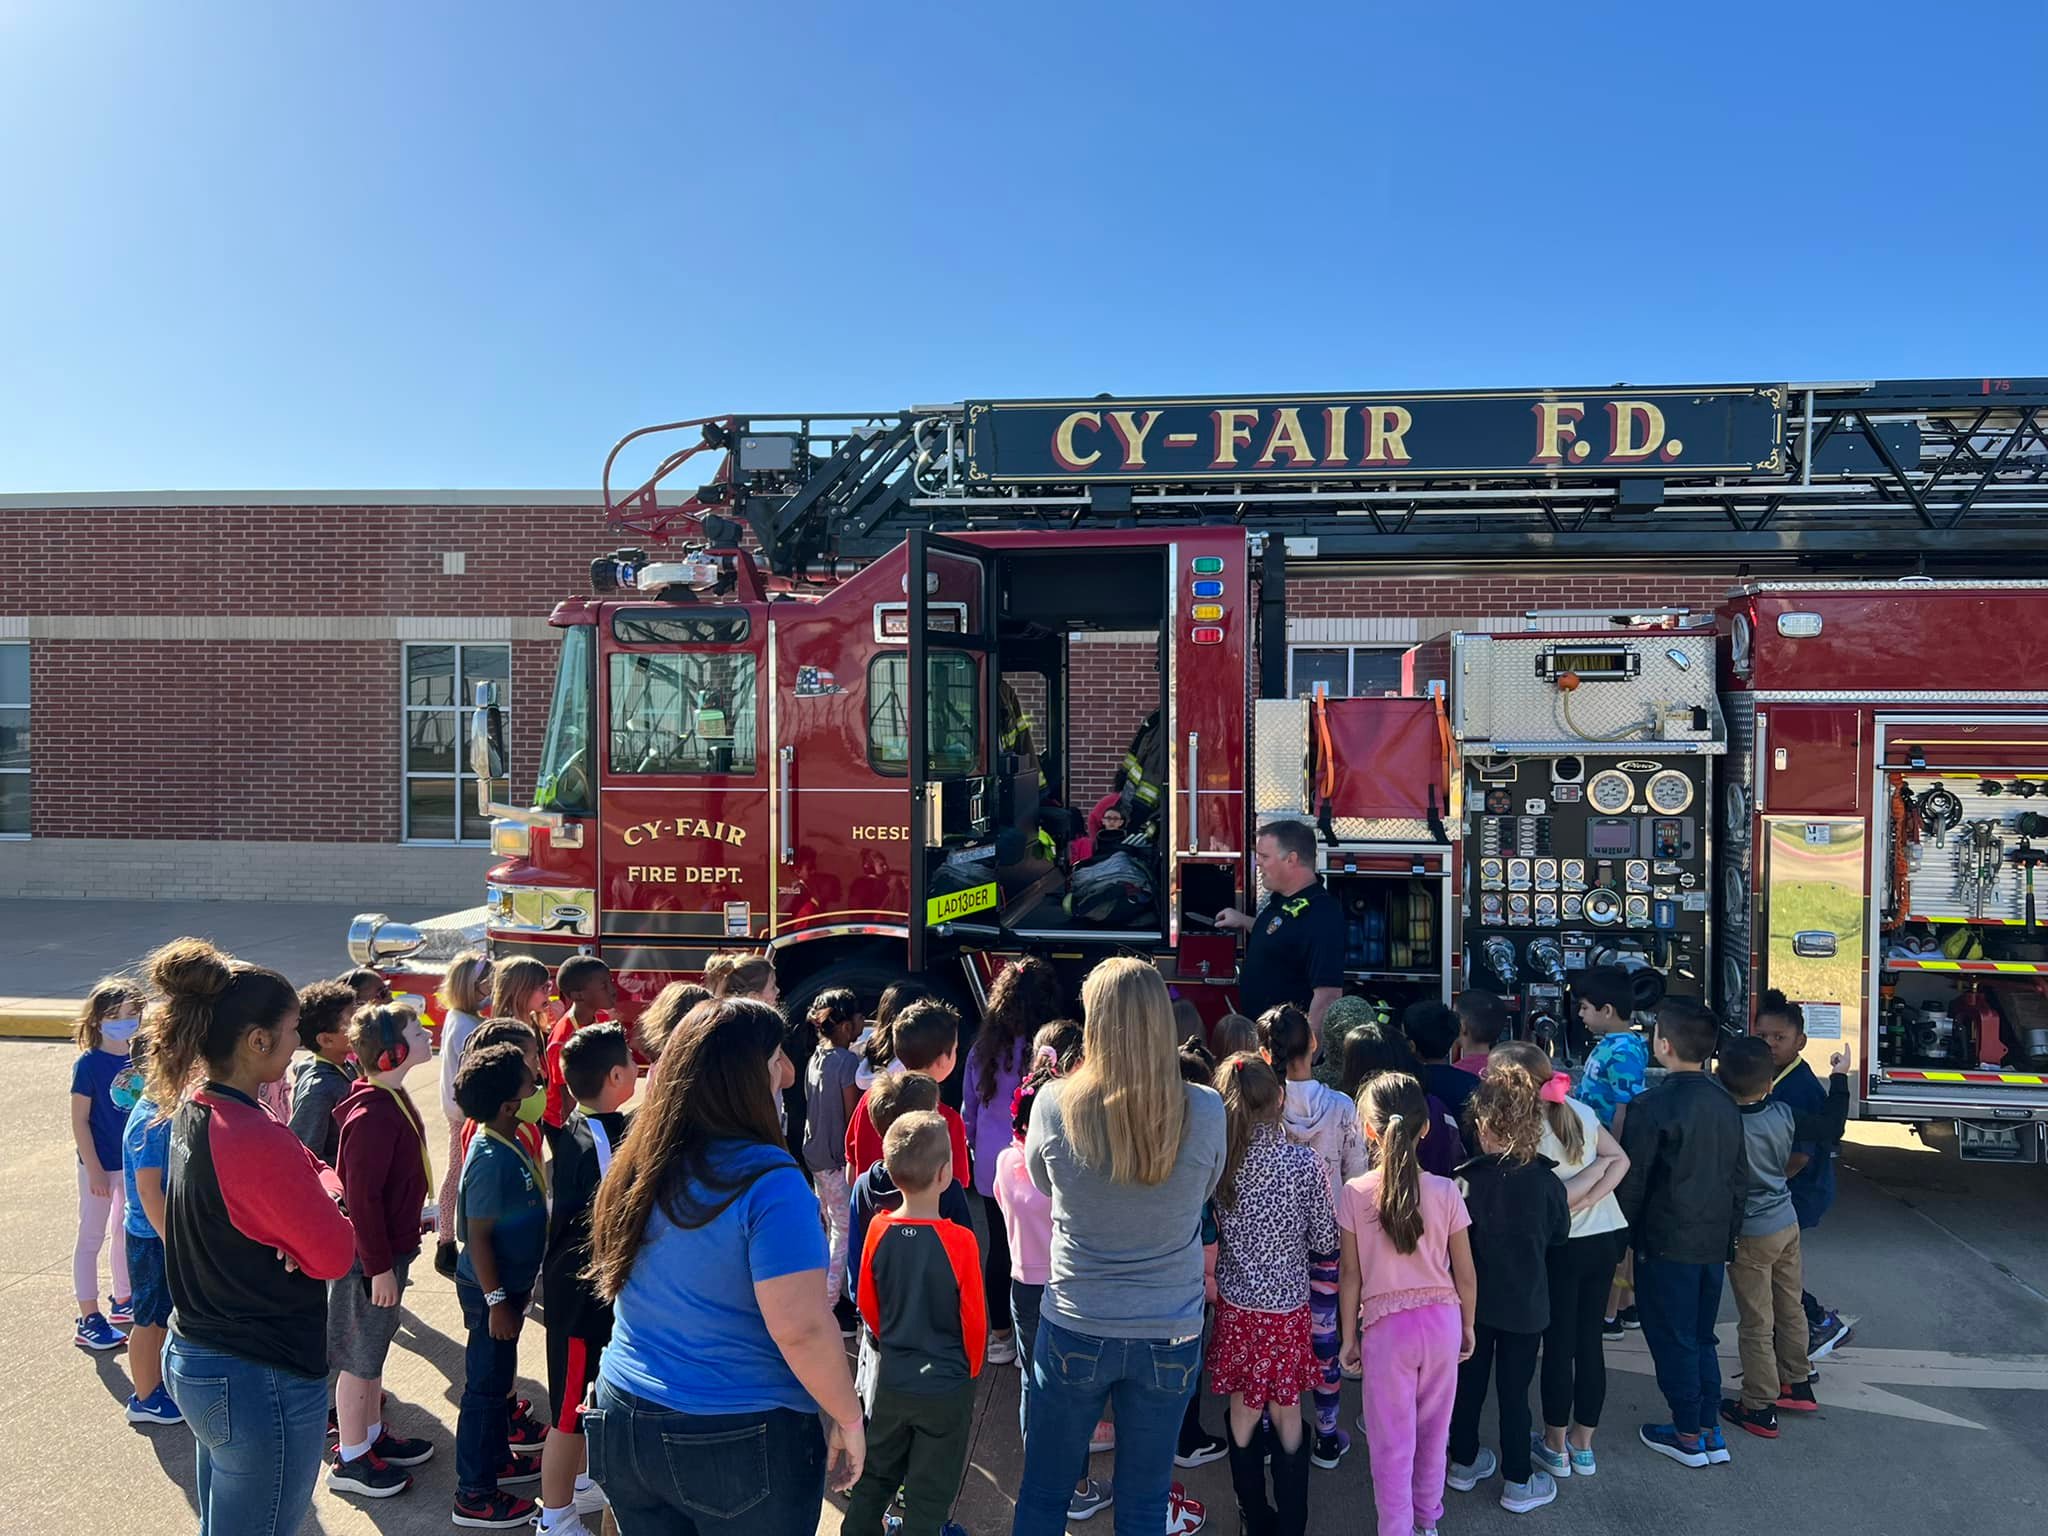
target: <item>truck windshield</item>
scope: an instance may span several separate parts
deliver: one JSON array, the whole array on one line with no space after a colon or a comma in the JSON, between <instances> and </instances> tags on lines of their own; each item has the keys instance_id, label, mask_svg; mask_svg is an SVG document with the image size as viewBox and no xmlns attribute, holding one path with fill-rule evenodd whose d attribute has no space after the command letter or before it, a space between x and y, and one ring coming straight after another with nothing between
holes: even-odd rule
<instances>
[{"instance_id":1,"label":"truck windshield","mask_svg":"<svg viewBox=\"0 0 2048 1536\"><path fill-rule=\"evenodd\" d=\"M594 628L582 624L565 630L536 784L535 807L560 812L589 812L592 808L590 757L592 726L592 655Z\"/></svg>"}]
</instances>

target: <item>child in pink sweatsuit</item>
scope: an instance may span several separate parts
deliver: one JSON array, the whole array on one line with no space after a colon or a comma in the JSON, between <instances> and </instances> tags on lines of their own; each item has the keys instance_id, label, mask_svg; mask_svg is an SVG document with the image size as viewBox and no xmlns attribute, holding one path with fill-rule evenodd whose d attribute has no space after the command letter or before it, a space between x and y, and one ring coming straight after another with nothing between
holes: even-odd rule
<instances>
[{"instance_id":1,"label":"child in pink sweatsuit","mask_svg":"<svg viewBox=\"0 0 2048 1536\"><path fill-rule=\"evenodd\" d=\"M1343 1364L1363 1372L1362 1394L1379 1536L1433 1535L1443 1513L1448 1431L1460 1362L1472 1353L1476 1281L1468 1235L1469 1215L1455 1183L1420 1169L1417 1144L1429 1133L1431 1114L1418 1080L1389 1072L1370 1081L1359 1100L1364 1129L1378 1156L1375 1170L1346 1182L1336 1207L1341 1236L1339 1300Z\"/></svg>"}]
</instances>

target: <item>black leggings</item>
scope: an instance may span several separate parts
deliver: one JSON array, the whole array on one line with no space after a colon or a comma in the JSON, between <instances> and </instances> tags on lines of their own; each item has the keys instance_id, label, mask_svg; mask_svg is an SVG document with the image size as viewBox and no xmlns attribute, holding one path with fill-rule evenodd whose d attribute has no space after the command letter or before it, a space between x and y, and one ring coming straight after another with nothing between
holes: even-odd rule
<instances>
[{"instance_id":1,"label":"black leggings","mask_svg":"<svg viewBox=\"0 0 2048 1536\"><path fill-rule=\"evenodd\" d=\"M1449 1450L1451 1462L1470 1466L1478 1454L1480 1417L1491 1376L1498 1403L1501 1472L1506 1482L1527 1483L1531 1473L1531 1431L1528 1389L1536 1370L1541 1334L1506 1332L1481 1323L1474 1326L1475 1348L1473 1355L1460 1365L1450 1427Z\"/></svg>"},{"instance_id":2,"label":"black leggings","mask_svg":"<svg viewBox=\"0 0 2048 1536\"><path fill-rule=\"evenodd\" d=\"M1008 1331L1010 1314L1011 1257L1003 1214L997 1201L992 1196L976 1195L983 1204L987 1233L984 1255L983 1274L987 1313L993 1331Z\"/></svg>"},{"instance_id":3,"label":"black leggings","mask_svg":"<svg viewBox=\"0 0 2048 1536\"><path fill-rule=\"evenodd\" d=\"M1540 1397L1546 1426L1557 1430L1575 1423L1589 1429L1598 1427L1607 1391L1602 1327L1613 1273L1621 1255L1626 1233L1615 1231L1573 1239L1549 1250L1547 1261L1552 1321L1543 1336Z\"/></svg>"}]
</instances>

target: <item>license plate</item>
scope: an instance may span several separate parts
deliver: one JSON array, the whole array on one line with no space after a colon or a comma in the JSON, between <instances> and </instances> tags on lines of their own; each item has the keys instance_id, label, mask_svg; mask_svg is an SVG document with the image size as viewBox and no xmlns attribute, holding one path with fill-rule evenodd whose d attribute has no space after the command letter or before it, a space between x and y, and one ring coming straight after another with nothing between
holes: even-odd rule
<instances>
[{"instance_id":1,"label":"license plate","mask_svg":"<svg viewBox=\"0 0 2048 1536\"><path fill-rule=\"evenodd\" d=\"M2038 1161L2042 1136L2035 1124L2002 1124L1960 1120L1957 1124L1959 1153L1964 1160L2025 1163Z\"/></svg>"}]
</instances>

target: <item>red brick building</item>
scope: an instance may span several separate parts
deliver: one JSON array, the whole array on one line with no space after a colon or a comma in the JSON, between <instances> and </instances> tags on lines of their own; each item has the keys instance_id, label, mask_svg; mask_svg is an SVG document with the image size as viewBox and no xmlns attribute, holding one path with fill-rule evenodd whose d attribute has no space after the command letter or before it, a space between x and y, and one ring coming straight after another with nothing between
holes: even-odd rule
<instances>
[{"instance_id":1,"label":"red brick building","mask_svg":"<svg viewBox=\"0 0 2048 1536\"><path fill-rule=\"evenodd\" d=\"M468 684L486 677L505 685L513 793L530 794L557 643L545 619L556 601L588 591L588 561L621 541L605 532L597 495L550 490L0 495L0 895L164 897L474 905L489 861L462 745ZM1290 567L1289 679L1294 692L1323 681L1339 694L1399 689L1402 653L1457 628L1520 628L1529 609L1716 604L1736 572L1472 571ZM1108 787L1130 731L1157 693L1156 650L1150 636L1094 636L1077 657L1074 796L1083 805Z\"/></svg>"}]
</instances>

